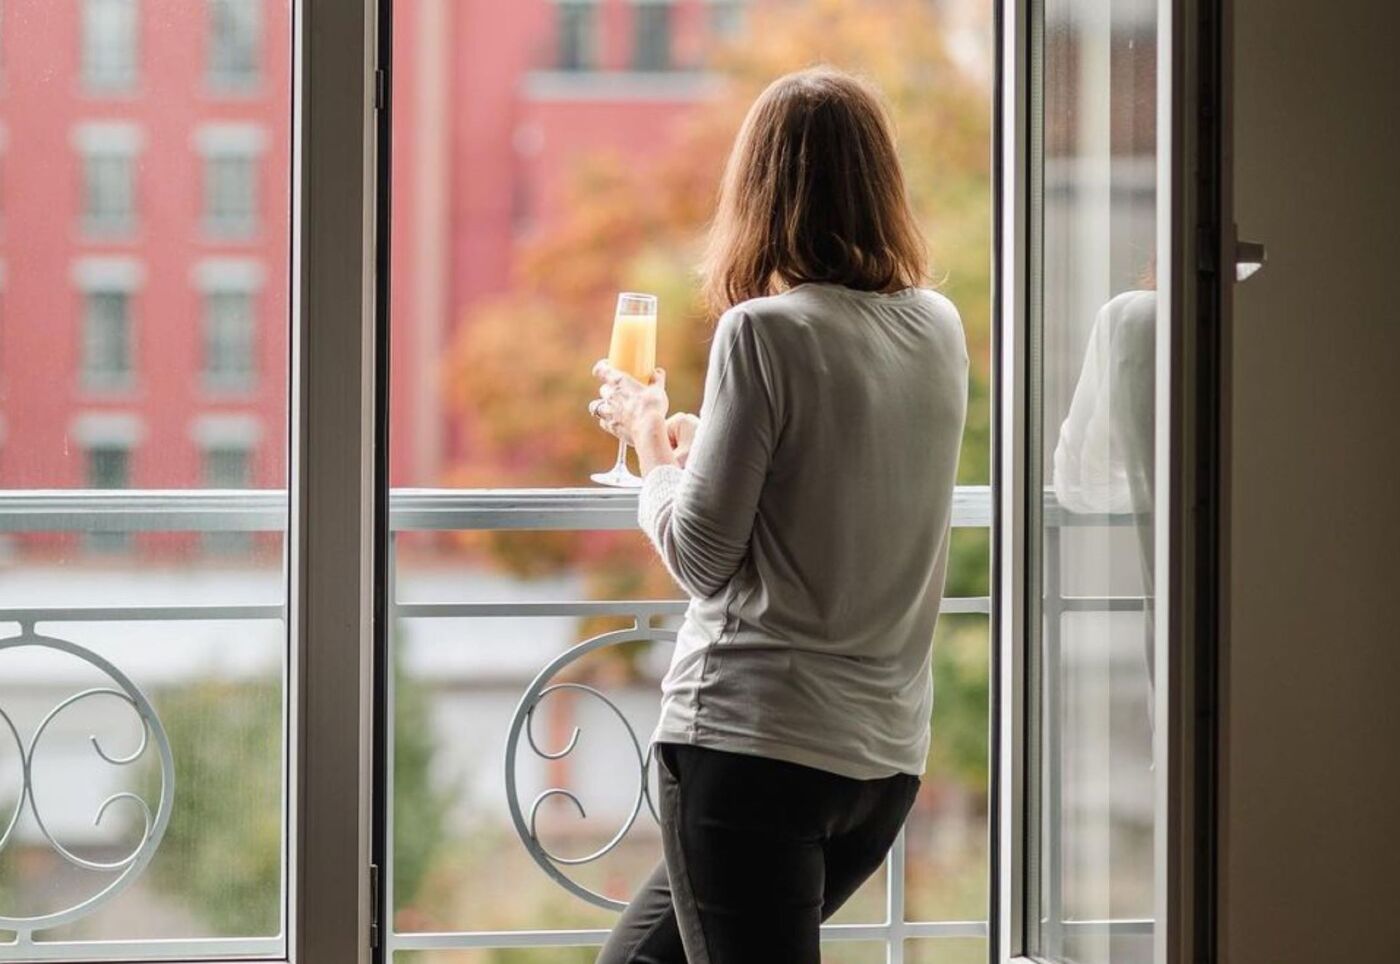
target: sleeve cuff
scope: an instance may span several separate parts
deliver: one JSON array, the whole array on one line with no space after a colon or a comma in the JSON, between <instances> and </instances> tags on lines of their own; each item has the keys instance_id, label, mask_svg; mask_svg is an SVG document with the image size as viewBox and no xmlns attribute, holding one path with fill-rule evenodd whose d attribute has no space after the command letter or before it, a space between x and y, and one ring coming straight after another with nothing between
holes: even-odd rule
<instances>
[{"instance_id":1,"label":"sleeve cuff","mask_svg":"<svg viewBox=\"0 0 1400 964\"><path fill-rule=\"evenodd\" d=\"M643 531L655 542L658 536L657 529L660 516L673 501L678 491L683 475L683 469L674 465L655 466L645 477L639 494L638 509L638 522Z\"/></svg>"}]
</instances>

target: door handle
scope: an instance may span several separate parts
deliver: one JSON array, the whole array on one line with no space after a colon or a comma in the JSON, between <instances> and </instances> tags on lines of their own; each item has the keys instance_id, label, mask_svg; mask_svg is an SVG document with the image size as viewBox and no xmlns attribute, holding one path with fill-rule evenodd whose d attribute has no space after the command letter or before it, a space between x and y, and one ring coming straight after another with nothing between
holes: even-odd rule
<instances>
[{"instance_id":1,"label":"door handle","mask_svg":"<svg viewBox=\"0 0 1400 964\"><path fill-rule=\"evenodd\" d=\"M1237 282L1243 282L1252 276L1265 265L1267 258L1266 246L1260 242L1241 240L1236 240L1234 253L1235 271Z\"/></svg>"}]
</instances>

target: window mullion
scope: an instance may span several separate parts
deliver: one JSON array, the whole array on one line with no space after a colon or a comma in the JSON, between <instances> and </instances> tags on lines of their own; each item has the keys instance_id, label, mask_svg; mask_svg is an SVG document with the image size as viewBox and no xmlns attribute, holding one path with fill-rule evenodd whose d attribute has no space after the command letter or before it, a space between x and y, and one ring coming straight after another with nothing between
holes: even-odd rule
<instances>
[{"instance_id":1,"label":"window mullion","mask_svg":"<svg viewBox=\"0 0 1400 964\"><path fill-rule=\"evenodd\" d=\"M289 577L291 640L289 818L291 825L288 925L291 957L300 964L345 964L369 959L370 707L375 494L373 284L374 129L372 85L376 4L371 0L300 0L296 7L293 316L292 498Z\"/></svg>"}]
</instances>

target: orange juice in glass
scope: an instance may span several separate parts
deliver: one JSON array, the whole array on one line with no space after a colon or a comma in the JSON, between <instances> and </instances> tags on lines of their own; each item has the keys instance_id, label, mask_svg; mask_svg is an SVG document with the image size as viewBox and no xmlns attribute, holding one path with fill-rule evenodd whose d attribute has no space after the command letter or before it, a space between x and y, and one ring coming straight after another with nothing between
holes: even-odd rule
<instances>
[{"instance_id":1,"label":"orange juice in glass","mask_svg":"<svg viewBox=\"0 0 1400 964\"><path fill-rule=\"evenodd\" d=\"M612 331L608 359L611 366L645 384L650 382L656 366L657 297L647 294L624 292L619 295ZM642 479L631 472L627 464L627 443L620 441L616 464L607 472L593 474L591 478L595 483L617 487L639 487Z\"/></svg>"}]
</instances>

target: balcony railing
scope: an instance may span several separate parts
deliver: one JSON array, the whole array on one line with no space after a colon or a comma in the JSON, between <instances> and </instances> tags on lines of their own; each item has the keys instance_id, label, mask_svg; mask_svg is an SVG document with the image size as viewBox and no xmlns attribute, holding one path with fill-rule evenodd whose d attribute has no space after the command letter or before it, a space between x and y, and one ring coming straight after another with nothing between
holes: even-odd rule
<instances>
[{"instance_id":1,"label":"balcony railing","mask_svg":"<svg viewBox=\"0 0 1400 964\"><path fill-rule=\"evenodd\" d=\"M609 908L622 905L575 882L569 867L605 855L651 808L648 775L650 759L644 740L605 692L558 678L569 664L601 648L644 640L667 642L674 634L662 625L683 613L685 602L676 600L404 601L393 598L393 620L477 617L624 617L628 626L588 639L547 663L524 691L510 725L503 779L513 827L540 871L582 901ZM115 878L84 903L39 917L14 918L0 905L0 931L18 935L11 944L0 943L0 957L22 960L276 956L282 952L281 938L125 941L46 941L39 934L91 914L135 879L157 849L172 807L177 805L180 774L171 767L169 743L161 723L137 685L96 654L58 636L36 634L37 624L57 633L64 624L168 620L262 620L283 618L283 605L146 605L138 599L123 605L0 607L0 621L19 624L19 634L0 641L0 649L23 645L63 649L91 662L114 681L102 691L126 702L138 716L144 737L139 749L121 757L106 752L95 735L92 747L110 763L120 764L152 751L162 759L162 791L155 804L128 794L106 803L141 808L146 825L139 846L114 866L86 869ZM530 726L536 706L564 686L605 702L623 723L635 749L637 792L630 816L605 848L583 859L554 856L535 834L536 809L551 796L581 803L568 787L552 787L525 803L518 794L516 760L527 753L553 760L567 755L575 746L539 747ZM270 532L286 530L285 491L12 491L0 493L0 533L185 532ZM394 490L390 502L390 533L472 530L625 530L635 528L636 496L632 491L588 489L520 490ZM885 866L885 914L879 923L827 925L822 934L829 941L884 941L891 961L901 961L905 938L986 937L986 920L910 920L905 901L905 840L901 833ZM599 945L607 934L603 929L401 932L390 926L385 936L389 951L502 947ZM991 496L987 487L959 487L954 499L953 526L984 529L991 524ZM1062 609L1142 609L1142 599L1057 599ZM946 598L944 613L990 613L989 597ZM1142 922L1066 922L1062 926L1091 931L1140 927ZM1121 524L1131 519L1064 516L1053 508L1057 523ZM36 741L26 744L11 723L27 772ZM0 814L0 851L8 839L7 814ZM28 804L39 819L32 795L21 794L16 814ZM0 742L5 741L7 720L0 705ZM59 850L59 856L82 867L81 857Z\"/></svg>"}]
</instances>

